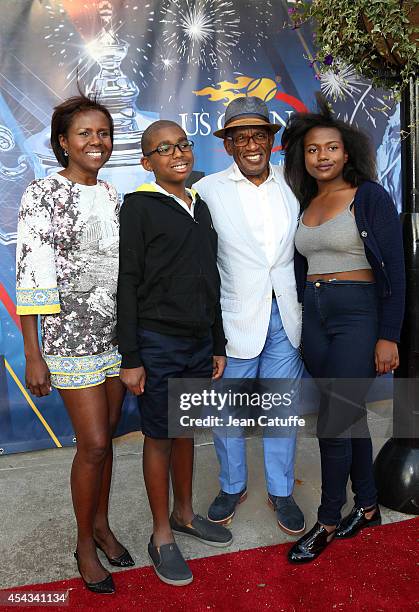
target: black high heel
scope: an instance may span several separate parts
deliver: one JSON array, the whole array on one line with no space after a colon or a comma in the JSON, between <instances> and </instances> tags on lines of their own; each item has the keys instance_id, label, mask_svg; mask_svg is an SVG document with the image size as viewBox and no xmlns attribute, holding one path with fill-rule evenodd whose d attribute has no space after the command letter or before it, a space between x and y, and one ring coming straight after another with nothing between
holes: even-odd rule
<instances>
[{"instance_id":1,"label":"black high heel","mask_svg":"<svg viewBox=\"0 0 419 612\"><path fill-rule=\"evenodd\" d=\"M74 552L74 556L76 560L78 570L83 581L88 590L95 593L102 594L113 594L116 590L111 573L105 578L101 581L94 583L90 583L85 580L80 570L78 554L77 552Z\"/></svg>"},{"instance_id":2,"label":"black high heel","mask_svg":"<svg viewBox=\"0 0 419 612\"><path fill-rule=\"evenodd\" d=\"M126 548L124 548L124 552L117 558L112 558L108 556L104 550L96 540L94 540L96 546L105 556L108 561L112 566L121 567L131 567L135 565L135 562Z\"/></svg>"}]
</instances>

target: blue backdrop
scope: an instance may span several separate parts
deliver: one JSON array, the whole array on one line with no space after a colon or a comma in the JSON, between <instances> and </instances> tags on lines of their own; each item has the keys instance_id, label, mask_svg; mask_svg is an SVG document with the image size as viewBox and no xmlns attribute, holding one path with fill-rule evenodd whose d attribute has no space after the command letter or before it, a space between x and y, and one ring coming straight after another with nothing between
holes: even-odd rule
<instances>
[{"instance_id":1,"label":"blue backdrop","mask_svg":"<svg viewBox=\"0 0 419 612\"><path fill-rule=\"evenodd\" d=\"M172 119L180 123L195 143L195 170L207 174L225 168L229 162L220 141L212 136L212 131L221 125L225 107L234 97L258 95L267 101L273 122L284 125L290 113L314 106L314 91L321 89L341 117L363 128L370 133L377 150L381 181L400 206L400 170L399 111L386 92L373 90L370 84L356 75L351 66L336 64L322 77L312 63L313 41L308 27L292 30L288 15L292 3L284 0L139 0L88 1L81 0L1 0L2 16L0 27L0 427L0 453L74 444L71 425L57 392L45 398L30 398L24 387L24 357L19 321L15 314L15 246L17 213L22 192L30 181L56 171L57 164L49 146L49 124L53 106L77 92L77 79L84 90L97 93L112 111L116 126L115 148L111 160L100 175L115 184L121 196L149 178L139 164L139 139L146 126L158 118ZM139 427L136 403L129 397L125 403L120 433ZM282 163L279 132L272 159L273 163Z\"/></svg>"}]
</instances>

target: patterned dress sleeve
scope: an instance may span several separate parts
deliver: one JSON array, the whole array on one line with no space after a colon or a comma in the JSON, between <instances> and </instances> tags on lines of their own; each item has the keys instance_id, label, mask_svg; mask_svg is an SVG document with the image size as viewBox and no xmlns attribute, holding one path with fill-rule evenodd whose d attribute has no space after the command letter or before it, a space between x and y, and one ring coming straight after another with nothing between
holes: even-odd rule
<instances>
[{"instance_id":1,"label":"patterned dress sleeve","mask_svg":"<svg viewBox=\"0 0 419 612\"><path fill-rule=\"evenodd\" d=\"M54 248L54 234L52 222L53 209L52 200L43 180L38 180L31 183L23 194L18 217L16 260L17 315L35 314L52 314L60 312L60 303L57 282Z\"/></svg>"},{"instance_id":2,"label":"patterned dress sleeve","mask_svg":"<svg viewBox=\"0 0 419 612\"><path fill-rule=\"evenodd\" d=\"M117 219L119 219L119 215L121 206L121 204L118 193L115 187L111 184L107 182L104 182L105 185L108 191L109 195L110 198L115 207L115 214Z\"/></svg>"}]
</instances>

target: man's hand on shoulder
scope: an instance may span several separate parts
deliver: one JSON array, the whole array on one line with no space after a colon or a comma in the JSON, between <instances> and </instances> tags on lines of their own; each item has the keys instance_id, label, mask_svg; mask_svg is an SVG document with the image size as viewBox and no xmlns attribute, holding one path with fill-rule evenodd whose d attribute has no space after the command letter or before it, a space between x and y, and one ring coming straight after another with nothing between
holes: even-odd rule
<instances>
[{"instance_id":1,"label":"man's hand on shoulder","mask_svg":"<svg viewBox=\"0 0 419 612\"><path fill-rule=\"evenodd\" d=\"M226 357L224 356L213 356L213 375L211 379L216 380L220 379L223 375L226 365Z\"/></svg>"},{"instance_id":2,"label":"man's hand on shoulder","mask_svg":"<svg viewBox=\"0 0 419 612\"><path fill-rule=\"evenodd\" d=\"M146 372L143 366L135 368L120 368L120 378L122 382L127 388L131 392L135 395L140 395L144 393L144 390L146 378Z\"/></svg>"}]
</instances>

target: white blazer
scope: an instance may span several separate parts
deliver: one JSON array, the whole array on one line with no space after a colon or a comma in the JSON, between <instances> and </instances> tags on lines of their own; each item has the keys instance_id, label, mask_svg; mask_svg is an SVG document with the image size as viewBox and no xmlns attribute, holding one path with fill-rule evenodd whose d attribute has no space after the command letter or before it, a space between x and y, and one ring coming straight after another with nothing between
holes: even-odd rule
<instances>
[{"instance_id":1,"label":"white blazer","mask_svg":"<svg viewBox=\"0 0 419 612\"><path fill-rule=\"evenodd\" d=\"M298 303L294 270L294 237L298 222L299 204L285 181L282 167L270 165L283 195L283 200L289 214L289 232L278 245L274 264L270 265L262 248L253 237L242 206L237 189L237 181L229 178L233 171L233 165L225 170L202 178L193 186L209 207L214 226L218 234L218 264L221 280L221 303L225 335L228 341L226 347L228 356L244 359L253 358L261 353L266 339L270 318L272 298L272 287L275 293L285 332L294 347L299 347L301 335L301 305Z\"/></svg>"}]
</instances>

